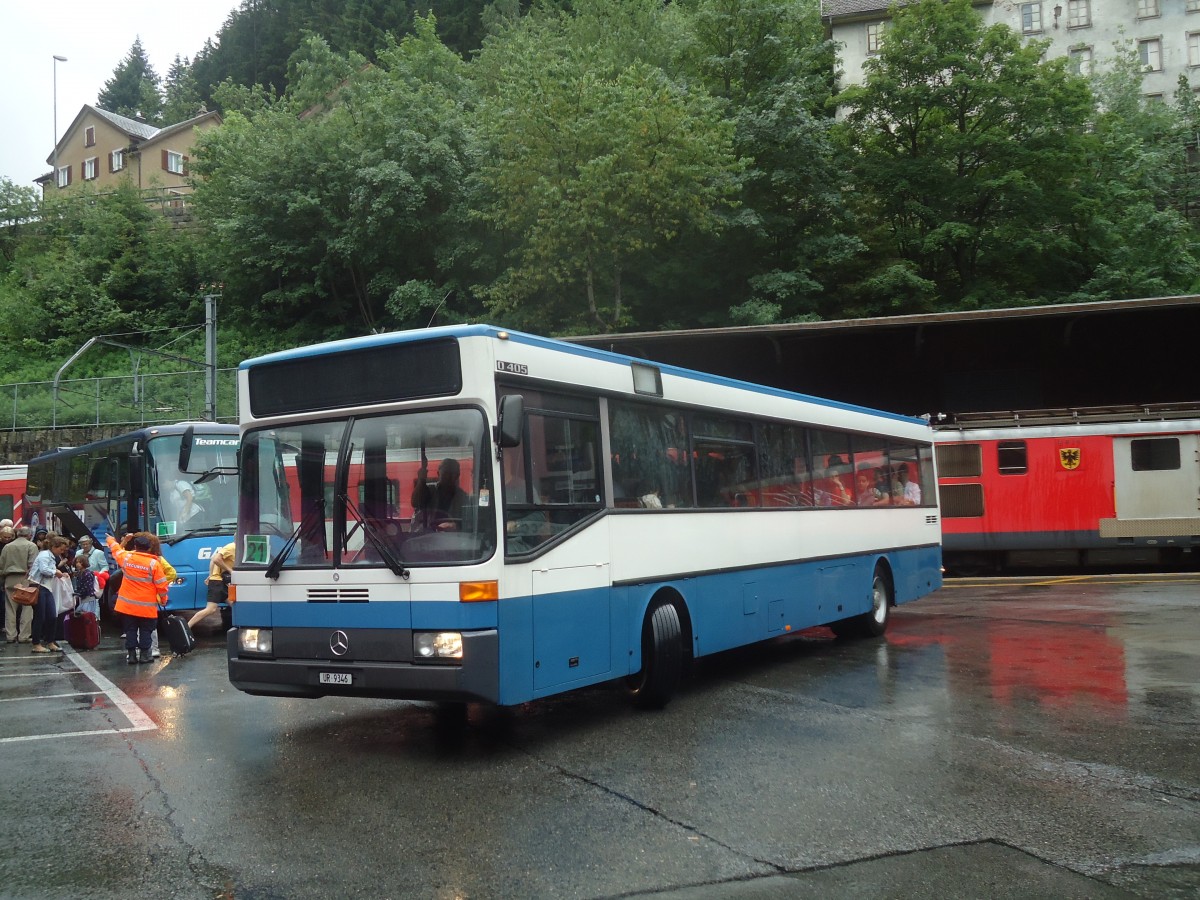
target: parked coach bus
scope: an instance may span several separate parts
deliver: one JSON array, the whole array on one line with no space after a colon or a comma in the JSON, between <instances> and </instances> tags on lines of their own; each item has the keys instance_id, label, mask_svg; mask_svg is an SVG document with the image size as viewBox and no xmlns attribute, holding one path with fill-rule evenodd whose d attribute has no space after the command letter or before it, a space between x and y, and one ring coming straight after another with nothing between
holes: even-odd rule
<instances>
[{"instance_id":1,"label":"parked coach bus","mask_svg":"<svg viewBox=\"0 0 1200 900\"><path fill-rule=\"evenodd\" d=\"M177 569L178 579L169 589L167 610L184 610L202 607L212 551L232 541L236 524L238 434L235 426L202 422L148 427L112 438L44 454L29 462L24 512L27 524L44 526L75 537L90 533L103 550L107 533L119 538L125 532L148 531L160 536L163 555Z\"/></svg>"},{"instance_id":2,"label":"parked coach bus","mask_svg":"<svg viewBox=\"0 0 1200 900\"><path fill-rule=\"evenodd\" d=\"M893 604L915 600L940 586L940 530L930 428L926 422L761 387L488 326L461 326L366 337L279 353L244 362L239 371L243 456L233 625L227 639L232 684L250 694L313 697L329 694L512 704L620 678L638 703L657 707L671 698L686 660L828 623L841 634L882 634Z\"/></svg>"},{"instance_id":3,"label":"parked coach bus","mask_svg":"<svg viewBox=\"0 0 1200 900\"><path fill-rule=\"evenodd\" d=\"M1150 406L959 415L937 426L937 452L947 569L964 572L1043 566L1078 567L1135 565L1152 566L1195 565L1200 557L1200 410L1196 407Z\"/></svg>"}]
</instances>

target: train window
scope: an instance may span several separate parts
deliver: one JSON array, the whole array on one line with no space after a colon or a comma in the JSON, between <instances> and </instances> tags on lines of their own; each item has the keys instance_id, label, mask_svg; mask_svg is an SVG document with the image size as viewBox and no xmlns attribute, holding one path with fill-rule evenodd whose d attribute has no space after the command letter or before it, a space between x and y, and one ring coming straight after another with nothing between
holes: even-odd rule
<instances>
[{"instance_id":1,"label":"train window","mask_svg":"<svg viewBox=\"0 0 1200 900\"><path fill-rule=\"evenodd\" d=\"M13 495L3 494L0 497L0 518L12 518L14 509L14 499Z\"/></svg>"},{"instance_id":2,"label":"train window","mask_svg":"<svg viewBox=\"0 0 1200 900\"><path fill-rule=\"evenodd\" d=\"M944 484L940 486L939 492L941 504L941 513L944 518L982 517L984 513L984 502L982 484Z\"/></svg>"},{"instance_id":3,"label":"train window","mask_svg":"<svg viewBox=\"0 0 1200 900\"><path fill-rule=\"evenodd\" d=\"M1027 470L1027 453L1026 442L1022 441L1014 442L1001 442L997 444L998 460L998 470L1000 474L1025 474Z\"/></svg>"},{"instance_id":4,"label":"train window","mask_svg":"<svg viewBox=\"0 0 1200 900\"><path fill-rule=\"evenodd\" d=\"M1130 443L1132 471L1180 470L1180 444L1178 438L1158 438L1156 439L1134 439Z\"/></svg>"},{"instance_id":5,"label":"train window","mask_svg":"<svg viewBox=\"0 0 1200 900\"><path fill-rule=\"evenodd\" d=\"M944 444L936 447L936 456L939 475L946 477L980 477L982 473L982 460L981 445L976 443L967 444Z\"/></svg>"}]
</instances>

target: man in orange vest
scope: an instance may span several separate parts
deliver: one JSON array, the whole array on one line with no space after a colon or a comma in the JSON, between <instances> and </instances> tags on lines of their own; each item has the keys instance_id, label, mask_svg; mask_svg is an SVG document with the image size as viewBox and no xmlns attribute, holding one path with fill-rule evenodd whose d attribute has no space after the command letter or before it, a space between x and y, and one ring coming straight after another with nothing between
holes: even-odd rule
<instances>
[{"instance_id":1,"label":"man in orange vest","mask_svg":"<svg viewBox=\"0 0 1200 900\"><path fill-rule=\"evenodd\" d=\"M133 536L130 550L126 550L110 535L106 536L107 546L124 574L114 609L124 616L124 632L128 664L150 663L152 634L157 625L158 607L166 604L169 581L157 557L151 551L151 545L147 536L140 534Z\"/></svg>"}]
</instances>

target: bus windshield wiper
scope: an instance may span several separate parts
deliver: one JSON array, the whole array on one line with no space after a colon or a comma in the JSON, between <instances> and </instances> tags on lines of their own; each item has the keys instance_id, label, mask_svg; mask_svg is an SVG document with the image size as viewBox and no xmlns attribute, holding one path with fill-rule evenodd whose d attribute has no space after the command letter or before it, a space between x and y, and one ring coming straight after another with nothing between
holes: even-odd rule
<instances>
[{"instance_id":1,"label":"bus windshield wiper","mask_svg":"<svg viewBox=\"0 0 1200 900\"><path fill-rule=\"evenodd\" d=\"M277 554L273 557L266 570L265 576L274 580L278 579L284 562L290 554L300 535L310 523L314 513L324 516L324 498L318 498L302 518L291 535Z\"/></svg>"},{"instance_id":2,"label":"bus windshield wiper","mask_svg":"<svg viewBox=\"0 0 1200 900\"><path fill-rule=\"evenodd\" d=\"M342 493L339 497L351 513L356 517L357 523L362 525L364 534L389 568L396 575L406 580L410 577L410 573L393 552L387 541L380 535L377 528L364 516L360 512L346 494Z\"/></svg>"},{"instance_id":3,"label":"bus windshield wiper","mask_svg":"<svg viewBox=\"0 0 1200 900\"><path fill-rule=\"evenodd\" d=\"M231 524L222 526L210 526L188 530L178 533L167 538L162 539L162 543L172 546L181 541L191 537L226 534L233 535L235 532L235 526Z\"/></svg>"}]
</instances>

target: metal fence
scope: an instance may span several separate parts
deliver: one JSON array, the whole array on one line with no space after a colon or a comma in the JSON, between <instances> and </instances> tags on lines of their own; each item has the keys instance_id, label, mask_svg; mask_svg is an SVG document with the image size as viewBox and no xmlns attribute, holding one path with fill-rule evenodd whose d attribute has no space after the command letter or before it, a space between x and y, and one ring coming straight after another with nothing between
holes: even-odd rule
<instances>
[{"instance_id":1,"label":"metal fence","mask_svg":"<svg viewBox=\"0 0 1200 900\"><path fill-rule=\"evenodd\" d=\"M0 386L0 405L11 399L7 425L0 418L0 430L11 431L101 425L126 425L131 427L202 419L205 413L205 370L61 380L56 395L52 381L14 383ZM217 370L216 410L218 422L237 422L237 416L236 368Z\"/></svg>"}]
</instances>

